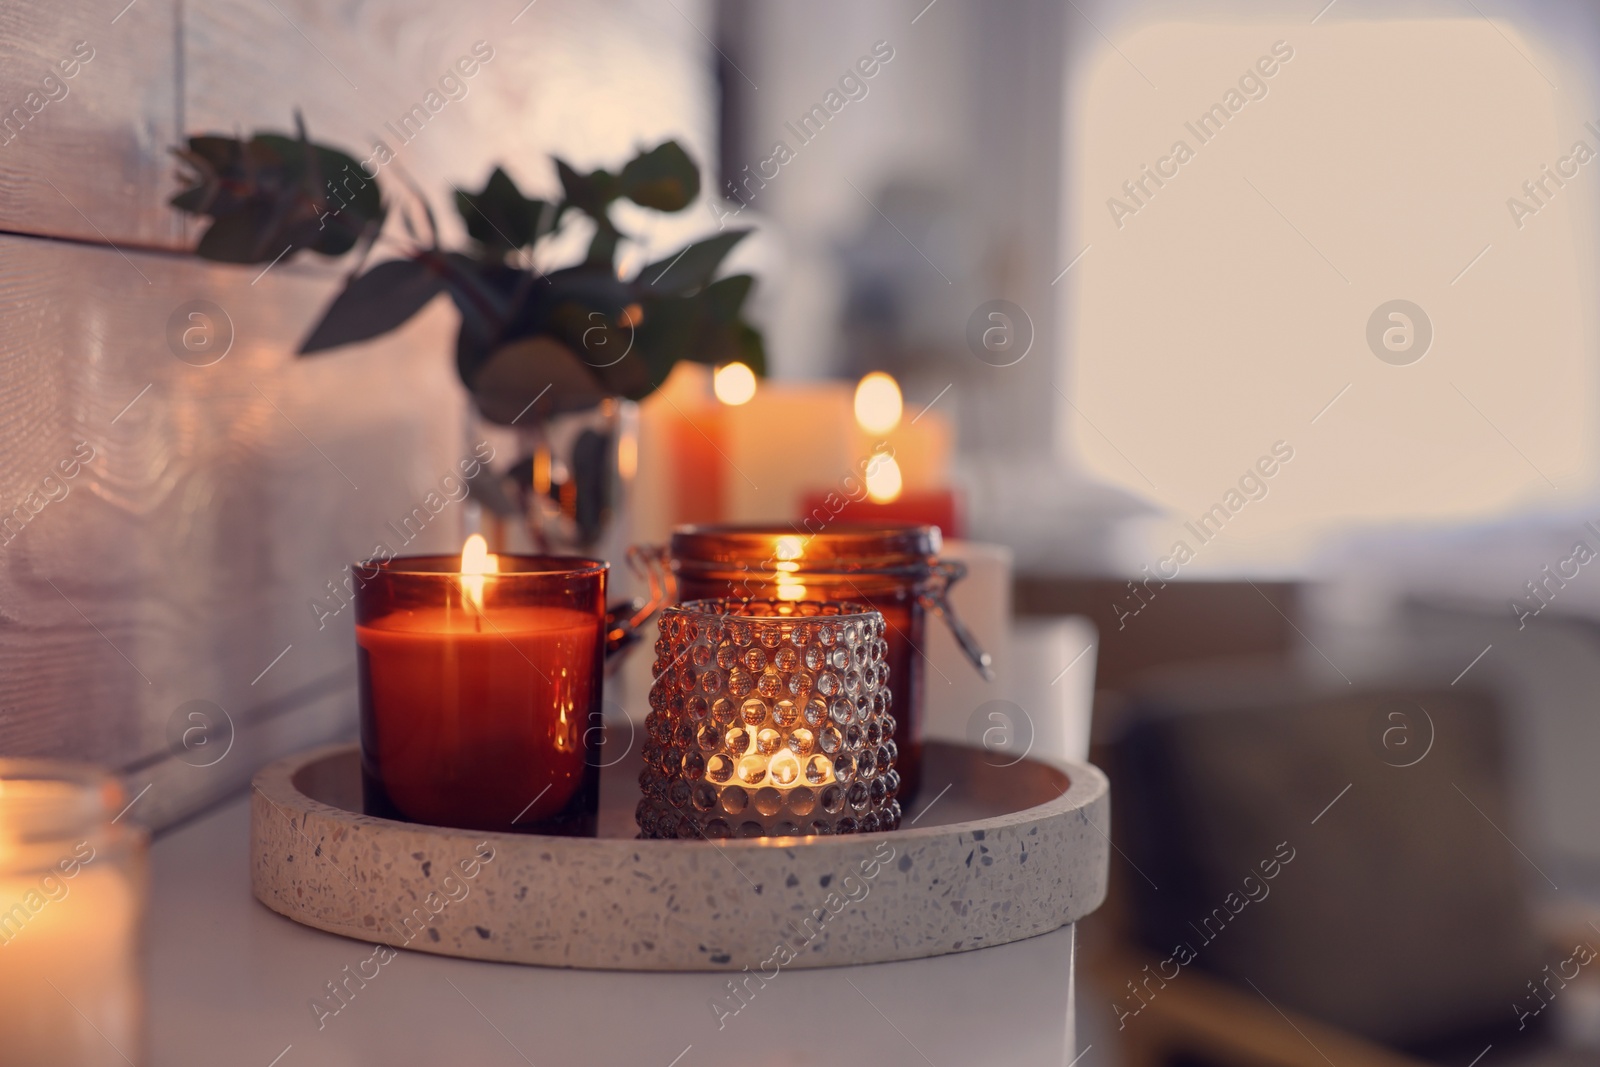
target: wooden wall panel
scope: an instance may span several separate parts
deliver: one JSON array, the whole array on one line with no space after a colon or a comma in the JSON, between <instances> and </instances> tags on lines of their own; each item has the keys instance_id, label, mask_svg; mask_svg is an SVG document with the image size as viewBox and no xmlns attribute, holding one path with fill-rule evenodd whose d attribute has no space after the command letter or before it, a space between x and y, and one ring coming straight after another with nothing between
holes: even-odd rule
<instances>
[{"instance_id":1,"label":"wooden wall panel","mask_svg":"<svg viewBox=\"0 0 1600 1067\"><path fill-rule=\"evenodd\" d=\"M691 21L710 32L706 4L555 0L462 8L414 0L405 3L223 0L141 0L117 21L76 1L48 15L0 11L0 56L44 57L97 18L125 37L126 52L100 48L65 100L51 103L12 146L0 146L0 227L96 241L101 230L118 248L0 236L0 754L92 759L124 770L146 820L163 825L242 785L263 761L354 729L354 646L348 609L322 622L311 606L350 560L370 554L378 539L400 548L389 526L417 506L476 440L449 356L455 313L441 301L395 337L303 361L291 352L339 283L339 266L283 263L263 274L133 247L173 240L171 158L180 109L188 131L287 127L294 104L303 106L314 136L358 147L404 113L478 39L496 54L398 156L448 219L447 183L480 181L492 160L504 160L531 190L549 187L548 152L594 166L666 136L679 136L703 159L713 159L709 46ZM175 356L167 331L175 310L201 299L224 309L235 339L220 362L198 367ZM169 732L203 724L185 717L190 700L219 706L233 725L232 749L211 767L219 748L174 753ZM459 544L466 505L451 505L407 551L446 550ZM100 229L39 205L52 179ZM50 151L14 152L26 139L56 132ZM182 63L172 63L176 11L182 10ZM214 712L206 736L223 745L229 736ZM86 90L97 73L117 92L97 97ZM0 63L0 95L22 76ZM710 218L698 213L675 228L705 230ZM45 122L75 118L68 134Z\"/></svg>"},{"instance_id":2,"label":"wooden wall panel","mask_svg":"<svg viewBox=\"0 0 1600 1067\"><path fill-rule=\"evenodd\" d=\"M559 192L547 155L556 150L581 167L620 162L638 146L677 136L702 163L714 163L709 45L699 33L713 31L708 3L641 0L505 0L471 5L363 2L333 6L319 0L188 0L186 22L187 120L191 131L289 127L293 108L301 108L313 136L368 158L379 140L396 154L378 180L397 190L402 172L425 191L448 234L461 232L447 193L452 185L477 187L498 161L530 192ZM475 44L494 56L461 82L461 99L450 100L439 86L460 59L472 57ZM429 92L438 92L439 110L409 128L401 120L427 105ZM661 232L709 226L710 215L693 211L693 219L667 223ZM260 46L242 51L233 42L249 40Z\"/></svg>"},{"instance_id":3,"label":"wooden wall panel","mask_svg":"<svg viewBox=\"0 0 1600 1067\"><path fill-rule=\"evenodd\" d=\"M240 779L270 754L246 726L277 711L284 696L312 688L307 700L352 682L353 643L347 610L323 628L310 604L352 559L361 557L444 476L466 443L463 403L445 357L450 321L443 304L405 333L357 352L297 361L286 344L311 322L331 280L280 269L252 284L252 272L220 269L175 258L142 256L131 264L114 251L3 237L0 241L0 302L8 308L0 382L7 460L0 472L0 615L0 680L4 693L0 752L66 755L141 769L168 755L168 726L190 700L213 701L237 727L236 751L208 775L179 779L173 794L149 796L151 812L187 808L185 781ZM233 347L213 366L195 367L172 354L166 329L170 313L193 300L211 300L232 322ZM453 505L423 535L430 549L459 544L462 505ZM93 455L71 479L72 460Z\"/></svg>"},{"instance_id":4,"label":"wooden wall panel","mask_svg":"<svg viewBox=\"0 0 1600 1067\"><path fill-rule=\"evenodd\" d=\"M110 240L123 244L173 244L179 235L179 223L166 205L173 166L166 149L176 142L180 68L177 59L177 0L95 0L62 0L46 4L12 3L0 4L0 229Z\"/></svg>"}]
</instances>

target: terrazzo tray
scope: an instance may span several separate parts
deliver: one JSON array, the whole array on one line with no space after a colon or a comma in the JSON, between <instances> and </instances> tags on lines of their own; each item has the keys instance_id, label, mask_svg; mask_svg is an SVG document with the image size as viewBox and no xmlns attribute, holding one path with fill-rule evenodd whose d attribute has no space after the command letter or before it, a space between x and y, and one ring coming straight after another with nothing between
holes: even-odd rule
<instances>
[{"instance_id":1,"label":"terrazzo tray","mask_svg":"<svg viewBox=\"0 0 1600 1067\"><path fill-rule=\"evenodd\" d=\"M252 886L258 901L299 923L375 944L491 961L602 969L711 971L847 965L935 956L1019 940L1072 923L1095 909L1105 897L1109 843L1109 783L1097 767L1029 758L1001 767L995 754L949 743L927 743L922 794L897 831L847 836L689 841L635 839L638 759L620 761L603 773L599 837L583 838L472 832L400 822L360 814L359 751L353 744L327 747L274 763L256 775L251 806Z\"/></svg>"}]
</instances>

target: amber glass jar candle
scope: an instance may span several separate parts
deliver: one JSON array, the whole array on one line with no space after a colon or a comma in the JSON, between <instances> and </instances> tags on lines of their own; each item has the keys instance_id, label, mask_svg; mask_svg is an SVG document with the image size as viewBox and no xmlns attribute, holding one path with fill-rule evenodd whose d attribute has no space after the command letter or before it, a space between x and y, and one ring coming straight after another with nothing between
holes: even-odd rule
<instances>
[{"instance_id":1,"label":"amber glass jar candle","mask_svg":"<svg viewBox=\"0 0 1600 1067\"><path fill-rule=\"evenodd\" d=\"M839 523L815 533L778 526L682 526L671 536L670 555L679 596L683 601L722 598L863 602L883 615L899 770L902 782L899 793L902 806L915 799L921 776L925 627L929 609L946 615L970 649L970 639L951 615L944 595L949 585L966 574L962 564L937 559L942 543L938 527L894 524L856 525Z\"/></svg>"},{"instance_id":2,"label":"amber glass jar candle","mask_svg":"<svg viewBox=\"0 0 1600 1067\"><path fill-rule=\"evenodd\" d=\"M366 809L370 814L459 828L582 835L595 833L598 804L598 744L604 655L606 563L571 558L475 554L469 548L462 556L405 557L357 567L356 617L361 709L362 766Z\"/></svg>"}]
</instances>

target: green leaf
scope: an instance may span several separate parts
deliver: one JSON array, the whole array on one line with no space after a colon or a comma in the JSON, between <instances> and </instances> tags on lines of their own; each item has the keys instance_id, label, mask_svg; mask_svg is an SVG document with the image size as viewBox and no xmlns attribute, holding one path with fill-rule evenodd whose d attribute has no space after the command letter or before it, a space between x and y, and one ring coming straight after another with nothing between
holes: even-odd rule
<instances>
[{"instance_id":1,"label":"green leaf","mask_svg":"<svg viewBox=\"0 0 1600 1067\"><path fill-rule=\"evenodd\" d=\"M597 227L585 257L585 265L610 267L615 259L616 250L622 235L611 223L608 217L602 217L596 220Z\"/></svg>"},{"instance_id":2,"label":"green leaf","mask_svg":"<svg viewBox=\"0 0 1600 1067\"><path fill-rule=\"evenodd\" d=\"M607 218L608 205L623 194L617 177L600 168L586 175L580 174L562 159L554 158L566 199L569 203L598 221Z\"/></svg>"},{"instance_id":3,"label":"green leaf","mask_svg":"<svg viewBox=\"0 0 1600 1067\"><path fill-rule=\"evenodd\" d=\"M244 265L263 261L263 237L273 229L266 217L270 207L265 204L253 204L243 209L216 218L199 240L195 252L204 259ZM273 253L283 250L281 244Z\"/></svg>"},{"instance_id":4,"label":"green leaf","mask_svg":"<svg viewBox=\"0 0 1600 1067\"><path fill-rule=\"evenodd\" d=\"M197 135L189 138L187 153L179 153L186 155L190 154L203 160L215 170L221 171L237 164L242 150L240 141L235 138L218 135Z\"/></svg>"},{"instance_id":5,"label":"green leaf","mask_svg":"<svg viewBox=\"0 0 1600 1067\"><path fill-rule=\"evenodd\" d=\"M698 242L675 254L647 265L636 276L635 281L645 286L654 293L680 295L690 293L707 285L726 256L751 230L745 229L726 231L706 240Z\"/></svg>"},{"instance_id":6,"label":"green leaf","mask_svg":"<svg viewBox=\"0 0 1600 1067\"><path fill-rule=\"evenodd\" d=\"M738 360L745 363L757 376L765 377L767 373L767 365L763 334L752 325L742 320L733 324L734 339L739 353Z\"/></svg>"},{"instance_id":7,"label":"green leaf","mask_svg":"<svg viewBox=\"0 0 1600 1067\"><path fill-rule=\"evenodd\" d=\"M699 172L697 166L677 141L667 141L653 149L638 155L625 166L620 176L621 194L643 206L666 212L681 211L694 201L700 190Z\"/></svg>"},{"instance_id":8,"label":"green leaf","mask_svg":"<svg viewBox=\"0 0 1600 1067\"><path fill-rule=\"evenodd\" d=\"M323 184L310 192L329 201L336 217L347 217L357 222L351 229L359 229L366 223L380 221L384 214L380 188L374 178L368 176L358 161L345 153L320 145L313 145L317 167Z\"/></svg>"},{"instance_id":9,"label":"green leaf","mask_svg":"<svg viewBox=\"0 0 1600 1067\"><path fill-rule=\"evenodd\" d=\"M440 256L428 255L429 261L442 276L461 317L456 353L458 373L464 383L469 383L494 350L507 339L507 331L518 301L533 279L531 274L500 264L483 262L453 251Z\"/></svg>"},{"instance_id":10,"label":"green leaf","mask_svg":"<svg viewBox=\"0 0 1600 1067\"><path fill-rule=\"evenodd\" d=\"M649 373L640 381L613 379L622 395L637 399L647 395L667 377L676 363L684 359L713 366L735 361L746 362L758 375L765 372L765 356L759 332L741 319L725 317L726 308L738 289L749 289L745 282L732 278L722 291L713 293L709 290L692 297L651 297L642 302L642 316L635 335L633 353L618 367L624 369L637 356Z\"/></svg>"},{"instance_id":11,"label":"green leaf","mask_svg":"<svg viewBox=\"0 0 1600 1067\"><path fill-rule=\"evenodd\" d=\"M614 272L602 266L582 264L550 272L533 291L546 294L553 301L573 301L614 314L639 298L634 286L617 278Z\"/></svg>"},{"instance_id":12,"label":"green leaf","mask_svg":"<svg viewBox=\"0 0 1600 1067\"><path fill-rule=\"evenodd\" d=\"M299 135L260 132L247 141L216 135L196 135L176 154L190 167L186 187L169 201L179 210L213 220L195 250L200 257L238 263L269 262L304 248L332 257L353 249L361 237L381 225L384 208L377 182L366 174L353 156L328 146L314 144Z\"/></svg>"},{"instance_id":13,"label":"green leaf","mask_svg":"<svg viewBox=\"0 0 1600 1067\"><path fill-rule=\"evenodd\" d=\"M471 237L491 252L502 253L528 246L553 229L557 219L557 207L544 201L525 197L502 168L496 167L481 192L475 194L459 189L455 189L455 203Z\"/></svg>"},{"instance_id":14,"label":"green leaf","mask_svg":"<svg viewBox=\"0 0 1600 1067\"><path fill-rule=\"evenodd\" d=\"M718 320L729 321L737 319L744 303L753 289L755 282L754 276L746 274L726 276L708 285L701 294L709 314Z\"/></svg>"},{"instance_id":15,"label":"green leaf","mask_svg":"<svg viewBox=\"0 0 1600 1067\"><path fill-rule=\"evenodd\" d=\"M523 424L564 411L579 410L594 406L610 395L600 382L566 346L546 335L520 340L496 349L468 384L483 414L492 421L505 425Z\"/></svg>"},{"instance_id":16,"label":"green leaf","mask_svg":"<svg viewBox=\"0 0 1600 1067\"><path fill-rule=\"evenodd\" d=\"M200 185L196 185L175 195L169 200L169 204L173 207L188 214L203 214L213 195L212 190Z\"/></svg>"},{"instance_id":17,"label":"green leaf","mask_svg":"<svg viewBox=\"0 0 1600 1067\"><path fill-rule=\"evenodd\" d=\"M417 313L445 288L445 280L439 273L417 259L402 259L381 263L352 281L325 311L321 320L300 347L299 354L304 355L370 339L397 328Z\"/></svg>"},{"instance_id":18,"label":"green leaf","mask_svg":"<svg viewBox=\"0 0 1600 1067\"><path fill-rule=\"evenodd\" d=\"M635 328L620 314L611 314L571 301L564 301L551 307L544 333L559 340L587 366L596 371L617 364L631 351L634 341Z\"/></svg>"}]
</instances>

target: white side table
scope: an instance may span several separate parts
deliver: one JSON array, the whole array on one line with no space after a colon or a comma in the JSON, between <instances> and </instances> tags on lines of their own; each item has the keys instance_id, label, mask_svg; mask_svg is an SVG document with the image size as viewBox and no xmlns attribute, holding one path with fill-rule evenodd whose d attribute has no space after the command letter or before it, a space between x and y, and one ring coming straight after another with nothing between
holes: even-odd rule
<instances>
[{"instance_id":1,"label":"white side table","mask_svg":"<svg viewBox=\"0 0 1600 1067\"><path fill-rule=\"evenodd\" d=\"M252 899L248 873L248 807L242 798L160 839L153 849L149 942L150 1062L166 1067L390 1067L432 1064L681 1067L826 1064L1063 1067L1073 1060L1073 928L994 948L930 959L860 967L782 972L719 1029L711 998L727 995L727 976L576 971L481 963L401 951L364 984L353 976L373 955L375 946L314 931L276 915ZM310 1002L334 982L346 982L348 1003L320 1021Z\"/></svg>"}]
</instances>

